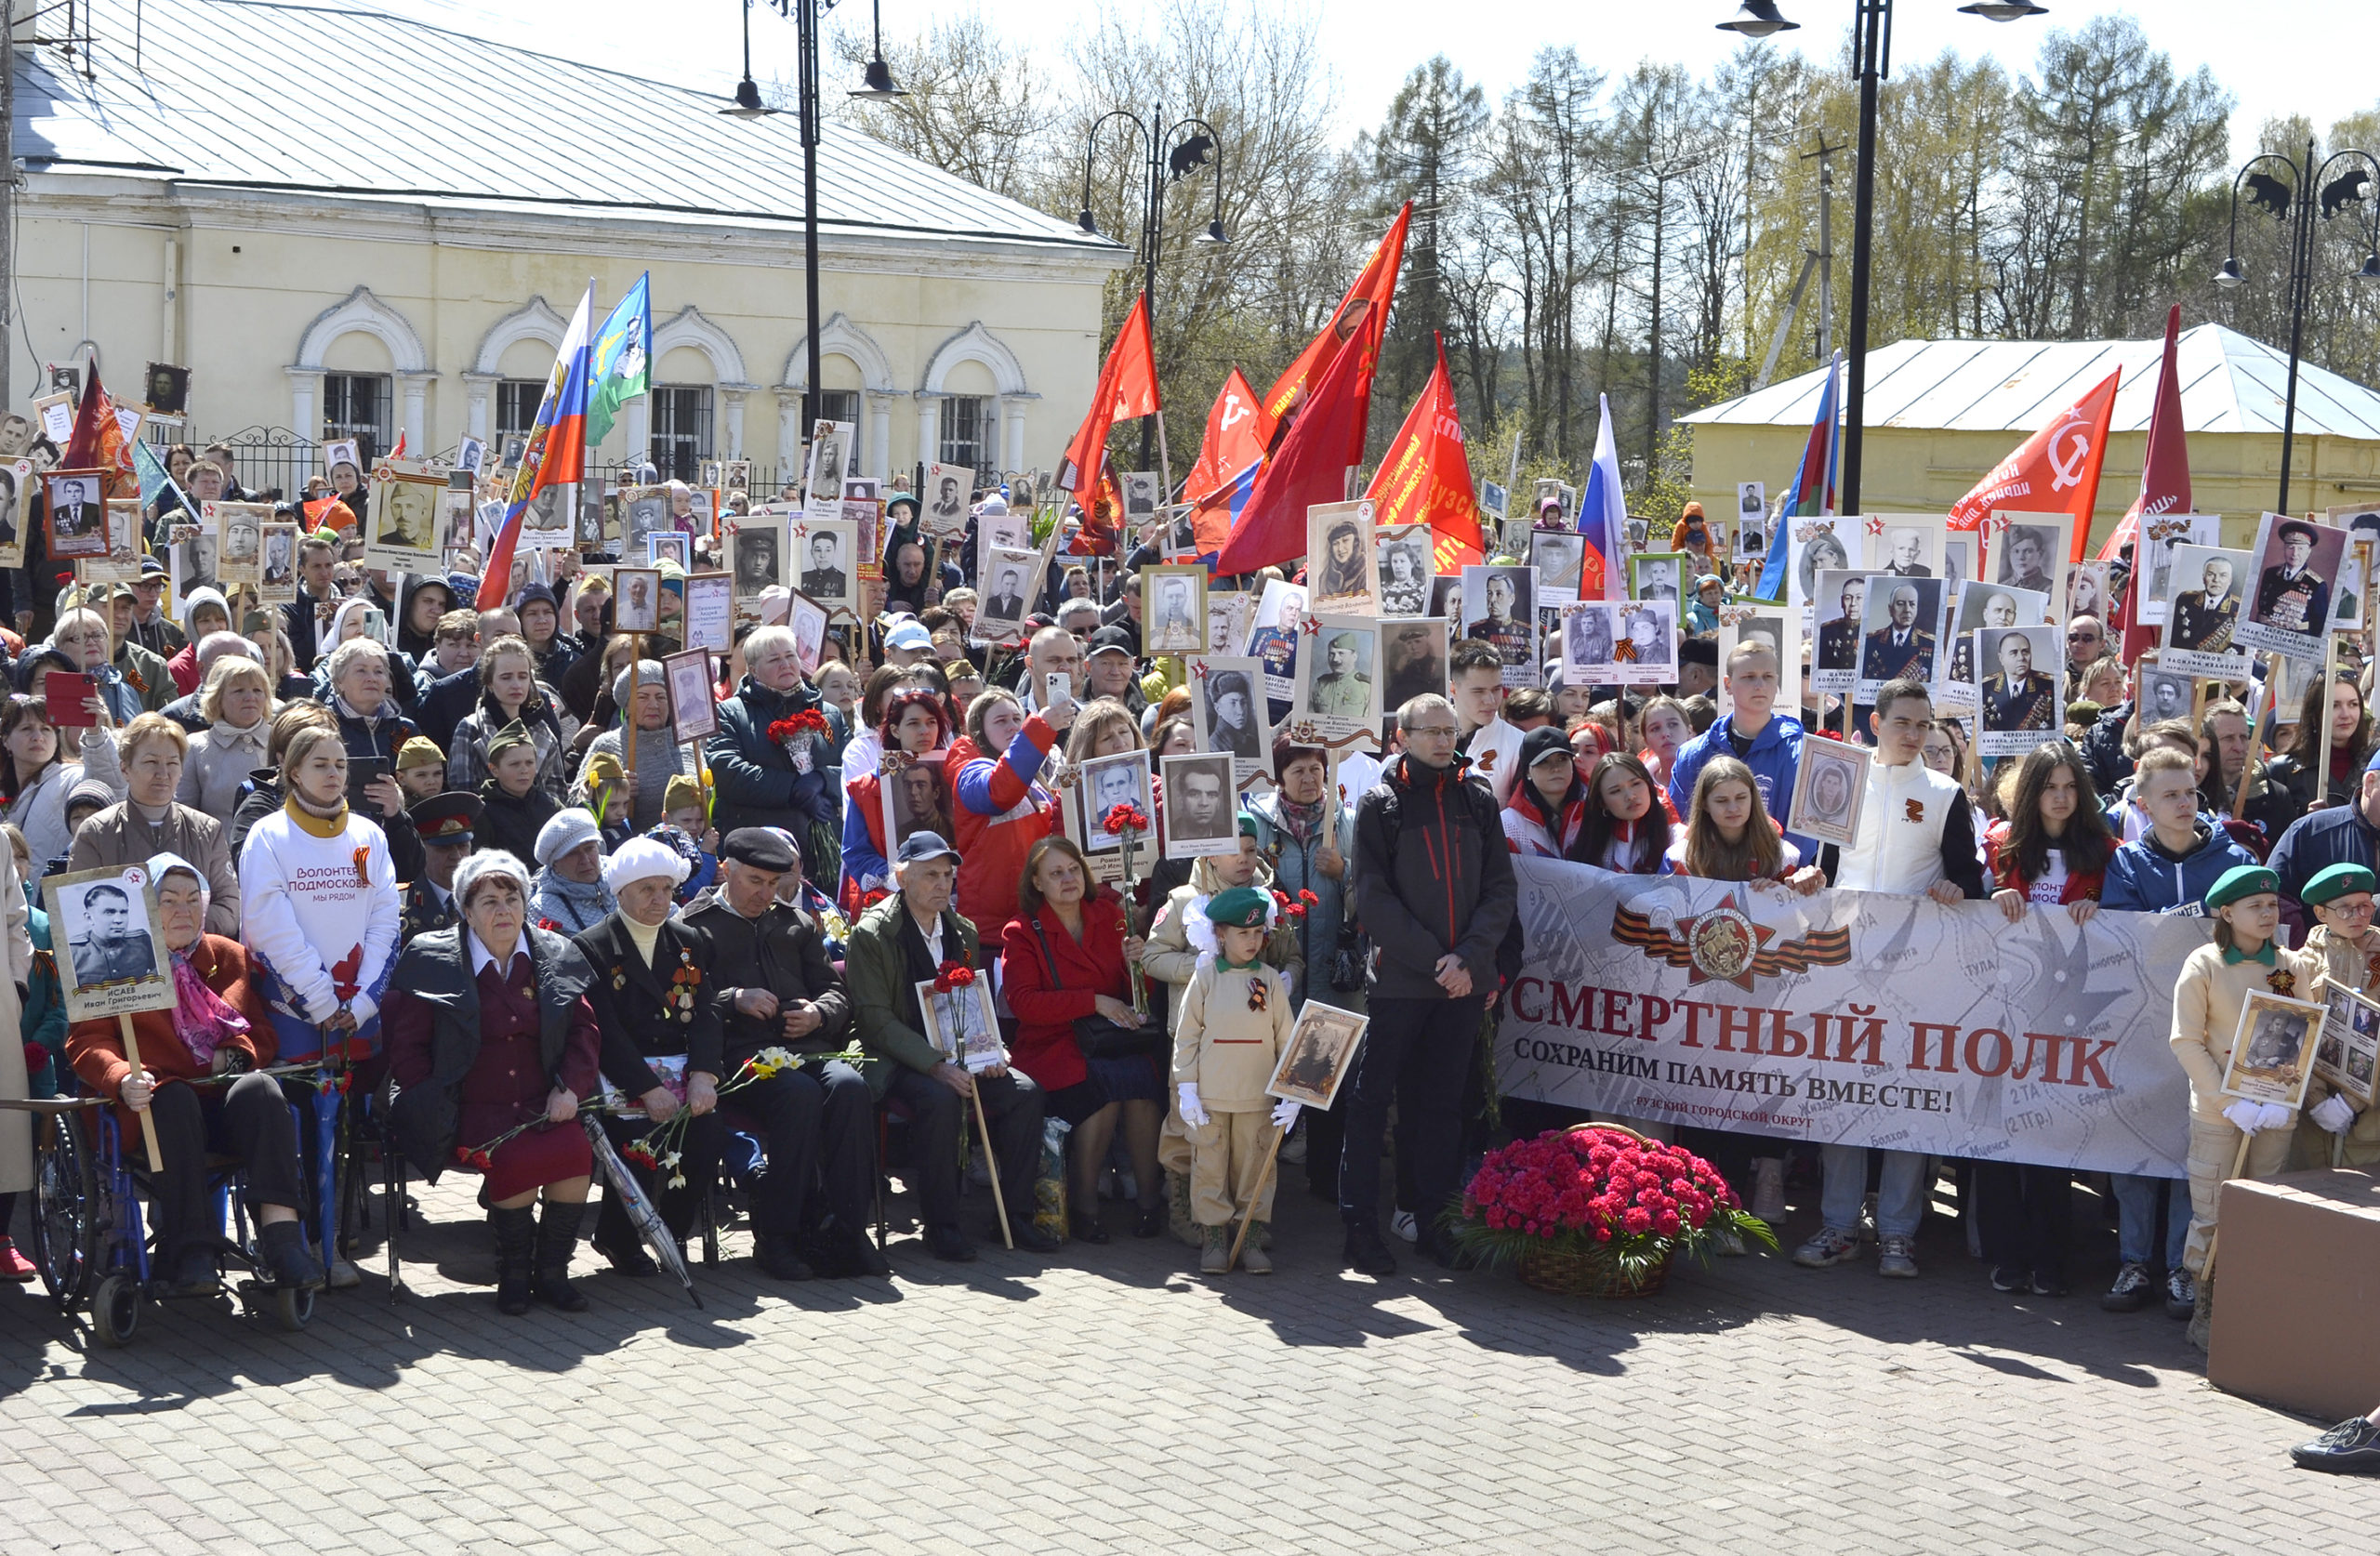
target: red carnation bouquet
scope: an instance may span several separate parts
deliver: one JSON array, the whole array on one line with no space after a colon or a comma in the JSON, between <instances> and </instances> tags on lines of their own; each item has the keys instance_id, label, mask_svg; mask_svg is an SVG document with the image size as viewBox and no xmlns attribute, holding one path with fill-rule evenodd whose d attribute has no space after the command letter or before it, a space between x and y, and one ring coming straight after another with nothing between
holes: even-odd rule
<instances>
[{"instance_id":1,"label":"red carnation bouquet","mask_svg":"<svg viewBox=\"0 0 2380 1556\"><path fill-rule=\"evenodd\" d=\"M1600 1266L1613 1290L1646 1290L1679 1251L1705 1259L1725 1231L1774 1249L1776 1237L1766 1223L1749 1214L1717 1168L1692 1153L1613 1126L1587 1125L1521 1140L1488 1154L1466 1191L1452 1230L1462 1247L1489 1262L1517 1259L1527 1268L1552 1256Z\"/></svg>"},{"instance_id":2,"label":"red carnation bouquet","mask_svg":"<svg viewBox=\"0 0 2380 1556\"><path fill-rule=\"evenodd\" d=\"M824 715L816 709L803 709L787 718L773 721L766 729L767 737L786 750L797 771L806 773L812 771L813 760L812 749L813 739L826 739L829 733L829 726Z\"/></svg>"},{"instance_id":3,"label":"red carnation bouquet","mask_svg":"<svg viewBox=\"0 0 2380 1556\"><path fill-rule=\"evenodd\" d=\"M1145 813L1132 802L1125 801L1113 806L1102 818L1101 828L1104 832L1120 837L1148 831L1149 822Z\"/></svg>"}]
</instances>

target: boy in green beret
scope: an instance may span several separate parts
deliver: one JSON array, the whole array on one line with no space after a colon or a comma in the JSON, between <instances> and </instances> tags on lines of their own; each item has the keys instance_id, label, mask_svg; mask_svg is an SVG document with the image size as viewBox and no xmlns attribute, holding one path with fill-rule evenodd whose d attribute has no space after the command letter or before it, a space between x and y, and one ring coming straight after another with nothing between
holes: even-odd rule
<instances>
[{"instance_id":1,"label":"boy in green beret","mask_svg":"<svg viewBox=\"0 0 2380 1556\"><path fill-rule=\"evenodd\" d=\"M1257 1190L1273 1145L1298 1112L1296 1102L1276 1102L1265 1090L1292 1025L1288 982L1263 959L1271 924L1272 900L1250 886L1237 886L1217 892L1204 907L1213 938L1212 953L1203 954L1183 995L1171 1070L1191 1153L1191 1212L1202 1233L1201 1272L1221 1275L1229 1263L1233 1223L1242 1208L1251 1222L1243 1254L1251 1273L1271 1272L1263 1243L1275 1185Z\"/></svg>"}]
</instances>

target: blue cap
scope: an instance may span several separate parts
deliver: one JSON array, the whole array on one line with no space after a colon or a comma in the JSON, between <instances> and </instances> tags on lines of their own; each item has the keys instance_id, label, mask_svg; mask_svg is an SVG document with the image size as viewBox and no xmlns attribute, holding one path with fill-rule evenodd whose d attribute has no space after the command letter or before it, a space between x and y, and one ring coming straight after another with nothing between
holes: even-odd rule
<instances>
[{"instance_id":1,"label":"blue cap","mask_svg":"<svg viewBox=\"0 0 2380 1556\"><path fill-rule=\"evenodd\" d=\"M912 834L900 844L895 854L895 863L904 865L946 857L956 860L961 857L939 834L930 830L921 830Z\"/></svg>"}]
</instances>

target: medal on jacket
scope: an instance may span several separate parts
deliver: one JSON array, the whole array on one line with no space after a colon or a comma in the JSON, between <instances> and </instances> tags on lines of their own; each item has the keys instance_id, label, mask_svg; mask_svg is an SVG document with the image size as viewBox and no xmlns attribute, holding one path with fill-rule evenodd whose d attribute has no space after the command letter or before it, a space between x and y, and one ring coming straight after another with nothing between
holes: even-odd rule
<instances>
[{"instance_id":1,"label":"medal on jacket","mask_svg":"<svg viewBox=\"0 0 2380 1556\"><path fill-rule=\"evenodd\" d=\"M2268 974L2267 982L2269 989L2283 996L2294 996L2295 975L2290 969L2278 968Z\"/></svg>"},{"instance_id":2,"label":"medal on jacket","mask_svg":"<svg viewBox=\"0 0 2380 1556\"><path fill-rule=\"evenodd\" d=\"M1269 1009L1269 996L1267 984L1262 973L1250 975L1249 982L1249 1001L1248 1008L1250 1011L1263 1012Z\"/></svg>"},{"instance_id":3,"label":"medal on jacket","mask_svg":"<svg viewBox=\"0 0 2380 1556\"><path fill-rule=\"evenodd\" d=\"M1904 820L1910 823L1922 824L1925 818L1923 799L1913 798L1905 800Z\"/></svg>"}]
</instances>

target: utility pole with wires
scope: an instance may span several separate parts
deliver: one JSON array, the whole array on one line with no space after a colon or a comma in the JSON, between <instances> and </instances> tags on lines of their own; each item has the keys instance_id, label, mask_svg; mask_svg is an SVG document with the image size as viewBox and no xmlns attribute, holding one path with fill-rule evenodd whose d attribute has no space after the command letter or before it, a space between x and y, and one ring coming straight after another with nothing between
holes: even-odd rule
<instances>
[{"instance_id":1,"label":"utility pole with wires","mask_svg":"<svg viewBox=\"0 0 2380 1556\"><path fill-rule=\"evenodd\" d=\"M1818 161L1818 246L1805 251L1805 262L1792 292L1762 366L1751 386L1752 391L1764 388L1770 382L1814 270L1819 279L1817 358L1821 363L1831 359L1831 156L1846 148L1847 143L1828 144L1821 130L1817 150L1803 154L1803 161Z\"/></svg>"}]
</instances>

